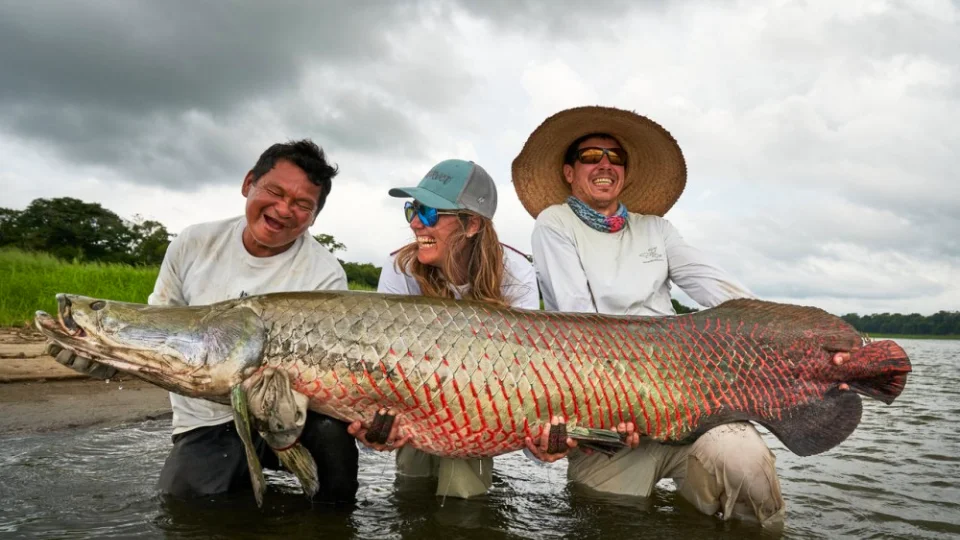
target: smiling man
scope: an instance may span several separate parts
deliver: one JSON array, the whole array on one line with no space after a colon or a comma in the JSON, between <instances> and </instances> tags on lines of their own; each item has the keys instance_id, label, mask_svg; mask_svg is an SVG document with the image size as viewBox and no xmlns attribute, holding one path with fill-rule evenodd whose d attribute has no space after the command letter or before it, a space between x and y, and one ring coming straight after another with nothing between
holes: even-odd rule
<instances>
[{"instance_id":1,"label":"smiling man","mask_svg":"<svg viewBox=\"0 0 960 540\"><path fill-rule=\"evenodd\" d=\"M169 246L149 304L160 305L189 305L208 304L249 295L288 291L347 289L346 274L334 256L307 233L325 203L338 170L327 162L323 151L309 139L270 146L246 175L240 190L246 199L245 216L187 227ZM250 481L241 440L237 434L229 406L170 393L173 416L173 447L160 474L159 487L165 493L182 497L205 496L249 488ZM358 455L354 437L347 433L347 424L310 411L300 440L315 458L321 487L314 499L325 502L353 502L357 488ZM278 469L277 458L254 434L263 466Z\"/></svg>"},{"instance_id":2,"label":"smiling man","mask_svg":"<svg viewBox=\"0 0 960 540\"><path fill-rule=\"evenodd\" d=\"M338 170L327 162L323 151L309 139L270 146L244 178L241 191L246 200L244 216L189 226L170 243L149 301L151 305L205 305L249 295L288 291L347 289L346 274L335 257L307 233L325 203ZM236 431L230 406L171 393L173 446L161 472L158 484L162 493L184 498L208 496L249 489L251 484L242 443ZM300 441L316 460L320 487L314 499L323 502L353 502L357 489L358 454L355 440L343 422L309 411ZM278 469L278 460L255 431L253 438L263 467ZM58 361L89 372L96 364L65 351L58 356Z\"/></svg>"},{"instance_id":3,"label":"smiling man","mask_svg":"<svg viewBox=\"0 0 960 540\"><path fill-rule=\"evenodd\" d=\"M651 120L631 112L607 107L582 107L563 111L547 119L530 137L513 164L513 183L523 205L536 220L532 237L533 257L546 310L644 316L675 315L670 296L671 281L702 305L711 307L729 299L753 295L698 250L687 244L670 222L662 217L681 195L686 183L686 165L678 144L668 132ZM574 448L569 452L568 480L599 492L648 497L661 477L676 479L679 493L704 513L751 518L770 525L782 524L784 508L773 455L750 423L735 423L713 428L691 445L671 446L629 435L629 447L610 457L598 453L590 454ZM568 454L547 454L545 436L538 444L528 439L528 449L542 460L553 461ZM633 424L623 424L618 429L634 434Z\"/></svg>"}]
</instances>

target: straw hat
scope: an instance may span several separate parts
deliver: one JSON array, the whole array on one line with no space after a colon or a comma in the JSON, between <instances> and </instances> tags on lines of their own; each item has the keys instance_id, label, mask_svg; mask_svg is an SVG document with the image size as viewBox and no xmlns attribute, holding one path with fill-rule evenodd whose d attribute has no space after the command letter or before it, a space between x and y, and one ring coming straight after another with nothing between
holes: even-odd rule
<instances>
[{"instance_id":1,"label":"straw hat","mask_svg":"<svg viewBox=\"0 0 960 540\"><path fill-rule=\"evenodd\" d=\"M519 154L512 163L513 184L524 207L535 218L547 207L564 202L571 192L562 172L565 151L572 142L582 136L593 133L606 133L616 138L627 154L625 185L619 199L631 213L663 216L675 203L683 191L686 183L686 167L682 152L676 141L663 127L651 120L633 112L609 107L587 106L564 110L546 119L530 136Z\"/></svg>"}]
</instances>

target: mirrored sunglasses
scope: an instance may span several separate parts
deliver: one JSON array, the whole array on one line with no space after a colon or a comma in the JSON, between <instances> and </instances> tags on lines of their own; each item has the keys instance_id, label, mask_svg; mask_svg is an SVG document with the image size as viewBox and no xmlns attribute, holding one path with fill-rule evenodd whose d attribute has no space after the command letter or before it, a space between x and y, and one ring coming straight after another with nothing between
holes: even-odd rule
<instances>
[{"instance_id":1,"label":"mirrored sunglasses","mask_svg":"<svg viewBox=\"0 0 960 540\"><path fill-rule=\"evenodd\" d=\"M416 201L407 201L404 205L404 211L407 222L411 223L415 217L419 217L421 223L426 227L432 227L436 225L439 220L439 216L444 215L459 215L461 212L453 210L440 210L427 206L423 205Z\"/></svg>"},{"instance_id":2,"label":"mirrored sunglasses","mask_svg":"<svg viewBox=\"0 0 960 540\"><path fill-rule=\"evenodd\" d=\"M605 154L608 158L609 162L613 165L622 166L626 165L627 158L623 149L617 148L611 148L588 147L577 150L577 160L584 164L596 164L600 162Z\"/></svg>"}]
</instances>

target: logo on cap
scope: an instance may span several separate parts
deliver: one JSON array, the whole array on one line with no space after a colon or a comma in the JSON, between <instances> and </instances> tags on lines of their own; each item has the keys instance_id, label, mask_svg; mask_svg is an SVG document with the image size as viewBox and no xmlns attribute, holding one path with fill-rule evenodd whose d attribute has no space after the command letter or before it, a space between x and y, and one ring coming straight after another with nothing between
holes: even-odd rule
<instances>
[{"instance_id":1,"label":"logo on cap","mask_svg":"<svg viewBox=\"0 0 960 540\"><path fill-rule=\"evenodd\" d=\"M452 176L445 174L435 170L431 170L425 177L425 179L431 179L436 180L440 182L445 185L451 180L452 180Z\"/></svg>"}]
</instances>

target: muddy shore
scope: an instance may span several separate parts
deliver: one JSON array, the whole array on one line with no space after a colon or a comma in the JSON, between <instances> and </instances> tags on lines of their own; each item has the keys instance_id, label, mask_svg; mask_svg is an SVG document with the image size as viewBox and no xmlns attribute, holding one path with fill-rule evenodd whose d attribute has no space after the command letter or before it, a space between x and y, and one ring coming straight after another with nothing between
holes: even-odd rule
<instances>
[{"instance_id":1,"label":"muddy shore","mask_svg":"<svg viewBox=\"0 0 960 540\"><path fill-rule=\"evenodd\" d=\"M31 329L11 328L0 328L0 435L125 423L170 416L168 392L135 378L122 376L108 381L91 379L59 364L51 357L44 354L45 343L42 337Z\"/></svg>"}]
</instances>

